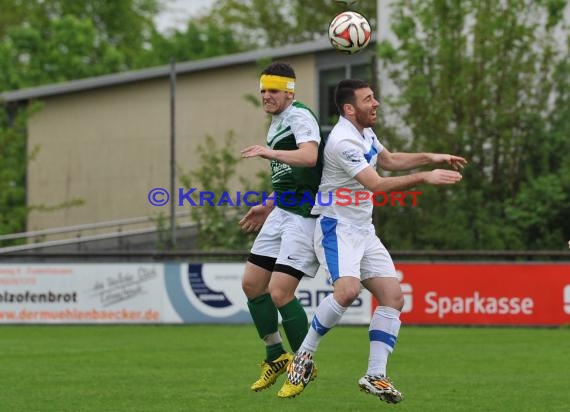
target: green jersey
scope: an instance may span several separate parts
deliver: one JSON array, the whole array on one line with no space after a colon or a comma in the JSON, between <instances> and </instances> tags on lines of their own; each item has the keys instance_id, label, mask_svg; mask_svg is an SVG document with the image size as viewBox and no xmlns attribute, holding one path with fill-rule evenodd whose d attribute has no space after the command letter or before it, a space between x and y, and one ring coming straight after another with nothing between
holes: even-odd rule
<instances>
[{"instance_id":1,"label":"green jersey","mask_svg":"<svg viewBox=\"0 0 570 412\"><path fill-rule=\"evenodd\" d=\"M273 190L276 195L276 205L281 208L304 217L311 217L311 211L321 178L323 163L323 150L324 142L321 141L319 124L316 117L309 108L300 102L295 101L280 114L272 116L272 121L267 134L267 147L276 150L297 150L299 144L314 141L319 145L317 164L313 167L303 167L291 166L274 160L270 161Z\"/></svg>"}]
</instances>

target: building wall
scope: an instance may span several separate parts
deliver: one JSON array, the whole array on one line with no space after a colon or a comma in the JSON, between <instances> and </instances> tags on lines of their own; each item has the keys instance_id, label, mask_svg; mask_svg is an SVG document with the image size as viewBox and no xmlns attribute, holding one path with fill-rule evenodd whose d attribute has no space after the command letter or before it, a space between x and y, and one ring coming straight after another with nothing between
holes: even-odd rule
<instances>
[{"instance_id":1,"label":"building wall","mask_svg":"<svg viewBox=\"0 0 570 412\"><path fill-rule=\"evenodd\" d=\"M77 198L86 200L83 206L48 212L33 211L29 216L27 230L35 230L150 215L160 212L169 213L169 207L154 207L146 200L149 190L156 187L169 189L170 123L170 91L169 78L151 80L50 97L43 100L43 108L31 117L28 126L28 153L39 149L33 161L29 162L27 179L28 206L51 206ZM176 142L176 162L186 172L199 166L196 150L207 135L211 135L222 145L227 134L233 130L236 139L235 150L237 156L241 148L254 144L264 144L268 116L243 97L248 94L258 97L258 67L253 63L179 75L177 79ZM314 55L303 55L281 60L292 63L297 73L297 98L312 106L316 104ZM240 160L235 181L235 190L240 190L237 176L252 178L259 170L268 170L268 162L262 159Z\"/></svg>"}]
</instances>

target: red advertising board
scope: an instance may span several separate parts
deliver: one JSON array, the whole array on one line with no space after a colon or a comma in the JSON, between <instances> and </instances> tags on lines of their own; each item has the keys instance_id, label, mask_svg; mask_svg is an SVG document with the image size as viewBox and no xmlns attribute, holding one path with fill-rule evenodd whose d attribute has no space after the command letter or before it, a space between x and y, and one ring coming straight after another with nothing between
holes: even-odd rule
<instances>
[{"instance_id":1,"label":"red advertising board","mask_svg":"<svg viewBox=\"0 0 570 412\"><path fill-rule=\"evenodd\" d=\"M570 324L570 264L499 263L399 263L395 265L402 278L401 282L405 303L401 318L403 323L434 325L555 325ZM373 309L377 303L373 300Z\"/></svg>"}]
</instances>

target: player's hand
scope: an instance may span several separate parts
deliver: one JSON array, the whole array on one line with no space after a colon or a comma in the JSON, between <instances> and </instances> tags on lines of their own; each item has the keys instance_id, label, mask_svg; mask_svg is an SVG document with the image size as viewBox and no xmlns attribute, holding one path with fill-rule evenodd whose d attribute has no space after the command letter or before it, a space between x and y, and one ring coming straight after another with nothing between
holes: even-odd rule
<instances>
[{"instance_id":1,"label":"player's hand","mask_svg":"<svg viewBox=\"0 0 570 412\"><path fill-rule=\"evenodd\" d=\"M263 205L256 205L251 208L247 213L239 222L240 227L244 232L248 233L260 230L272 209L273 209L273 206Z\"/></svg>"},{"instance_id":2,"label":"player's hand","mask_svg":"<svg viewBox=\"0 0 570 412\"><path fill-rule=\"evenodd\" d=\"M425 183L435 185L454 184L458 182L462 179L462 175L456 171L440 169L436 169L429 172L427 172L426 176Z\"/></svg>"},{"instance_id":3,"label":"player's hand","mask_svg":"<svg viewBox=\"0 0 570 412\"><path fill-rule=\"evenodd\" d=\"M272 151L272 150L264 146L258 145L255 145L244 148L241 152L241 157L244 158L249 158L258 156L263 158L266 159L271 159L270 155Z\"/></svg>"},{"instance_id":4,"label":"player's hand","mask_svg":"<svg viewBox=\"0 0 570 412\"><path fill-rule=\"evenodd\" d=\"M434 154L432 157L432 163L446 163L450 165L454 170L458 170L463 169L467 162L465 158L453 155L447 154Z\"/></svg>"}]
</instances>

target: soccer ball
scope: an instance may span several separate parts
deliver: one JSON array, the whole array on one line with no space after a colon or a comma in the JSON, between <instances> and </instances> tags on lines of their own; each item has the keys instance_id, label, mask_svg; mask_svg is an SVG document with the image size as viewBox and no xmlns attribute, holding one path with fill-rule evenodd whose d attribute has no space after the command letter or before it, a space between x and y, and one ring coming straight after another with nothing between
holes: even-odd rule
<instances>
[{"instance_id":1,"label":"soccer ball","mask_svg":"<svg viewBox=\"0 0 570 412\"><path fill-rule=\"evenodd\" d=\"M351 11L344 11L334 17L329 26L329 39L332 45L337 51L348 54L354 54L359 52L365 48L369 43L371 38L371 28L367 19L358 13Z\"/></svg>"}]
</instances>

